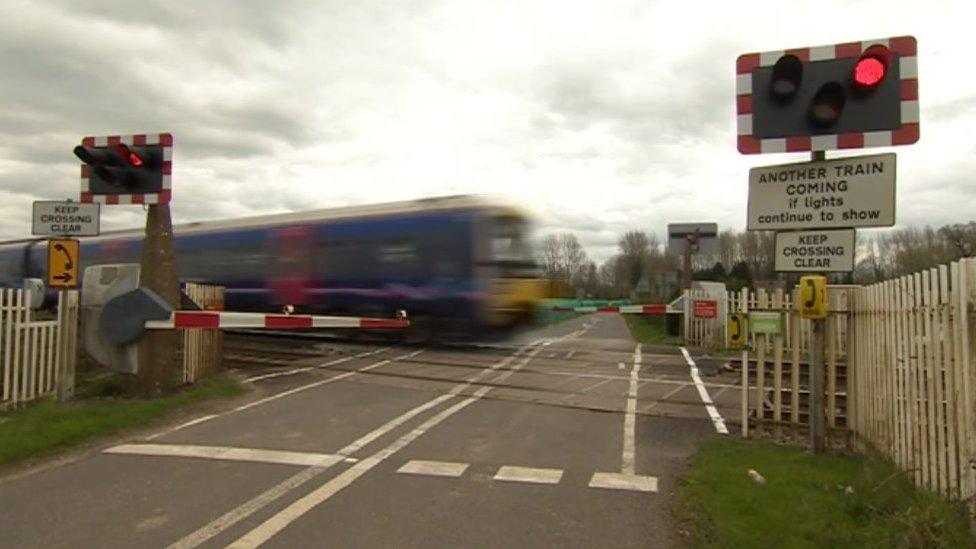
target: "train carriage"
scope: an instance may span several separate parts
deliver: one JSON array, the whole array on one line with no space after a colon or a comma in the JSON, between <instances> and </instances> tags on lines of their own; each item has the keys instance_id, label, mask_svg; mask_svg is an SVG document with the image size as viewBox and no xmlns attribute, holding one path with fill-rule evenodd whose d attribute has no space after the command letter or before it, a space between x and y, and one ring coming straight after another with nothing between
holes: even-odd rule
<instances>
[{"instance_id":1,"label":"train carriage","mask_svg":"<svg viewBox=\"0 0 976 549\"><path fill-rule=\"evenodd\" d=\"M528 243L529 221L523 211L487 197L456 196L394 203L283 214L224 221L195 223L174 227L180 281L219 284L227 288L226 305L229 310L276 311L291 304L297 312L389 316L399 309L408 310L418 330L483 336L488 332L505 333L530 322L543 289ZM143 231L122 231L82 240L82 266L111 263L138 263L141 252ZM5 285L19 286L25 277L43 278L46 259L45 241L20 241L0 245L0 276Z\"/></svg>"}]
</instances>

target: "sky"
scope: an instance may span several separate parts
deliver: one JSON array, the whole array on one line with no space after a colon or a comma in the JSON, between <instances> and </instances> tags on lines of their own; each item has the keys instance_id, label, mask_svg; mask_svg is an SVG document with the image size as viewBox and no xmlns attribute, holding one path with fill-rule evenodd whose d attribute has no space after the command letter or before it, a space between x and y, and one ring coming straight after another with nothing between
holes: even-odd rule
<instances>
[{"instance_id":1,"label":"sky","mask_svg":"<svg viewBox=\"0 0 976 549\"><path fill-rule=\"evenodd\" d=\"M165 2L0 0L0 239L29 238L31 202L79 197L78 162L70 152L83 136L167 132L174 134L173 219L178 223L466 193L501 195L534 213L538 234L572 230L597 262L613 255L620 234L637 228L664 238L667 223L704 221L739 230L745 227L748 168L805 160L807 153L740 156L735 147L734 61L743 53L911 34L918 38L921 139L916 145L865 151L898 153L897 216L898 226L970 222L976 197L976 74L971 57L971 3L933 0L926 3L870 0L841 2L516 1L172 0ZM103 207L102 230L143 226L145 214L140 206Z\"/></svg>"}]
</instances>

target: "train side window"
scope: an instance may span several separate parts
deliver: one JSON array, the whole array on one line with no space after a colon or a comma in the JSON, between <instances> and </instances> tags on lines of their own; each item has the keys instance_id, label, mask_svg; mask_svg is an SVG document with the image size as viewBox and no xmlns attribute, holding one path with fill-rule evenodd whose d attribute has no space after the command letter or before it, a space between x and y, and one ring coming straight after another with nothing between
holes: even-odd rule
<instances>
[{"instance_id":1,"label":"train side window","mask_svg":"<svg viewBox=\"0 0 976 549\"><path fill-rule=\"evenodd\" d=\"M400 274L414 274L417 269L419 261L418 247L415 241L403 239L381 242L377 249L377 260L382 268L390 269L394 272Z\"/></svg>"}]
</instances>

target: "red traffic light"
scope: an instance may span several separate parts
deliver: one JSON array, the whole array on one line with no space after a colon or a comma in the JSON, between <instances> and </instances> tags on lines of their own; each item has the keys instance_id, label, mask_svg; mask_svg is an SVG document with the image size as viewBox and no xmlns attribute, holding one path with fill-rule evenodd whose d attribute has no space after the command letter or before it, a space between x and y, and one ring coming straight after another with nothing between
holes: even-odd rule
<instances>
[{"instance_id":1,"label":"red traffic light","mask_svg":"<svg viewBox=\"0 0 976 549\"><path fill-rule=\"evenodd\" d=\"M118 156L126 160L132 167L143 167L145 163L144 159L138 154L130 149L127 145L121 143L115 146Z\"/></svg>"},{"instance_id":2,"label":"red traffic light","mask_svg":"<svg viewBox=\"0 0 976 549\"><path fill-rule=\"evenodd\" d=\"M867 90L875 87L883 81L887 73L891 60L891 52L887 47L876 44L866 49L854 66L852 73L852 81L860 90Z\"/></svg>"}]
</instances>

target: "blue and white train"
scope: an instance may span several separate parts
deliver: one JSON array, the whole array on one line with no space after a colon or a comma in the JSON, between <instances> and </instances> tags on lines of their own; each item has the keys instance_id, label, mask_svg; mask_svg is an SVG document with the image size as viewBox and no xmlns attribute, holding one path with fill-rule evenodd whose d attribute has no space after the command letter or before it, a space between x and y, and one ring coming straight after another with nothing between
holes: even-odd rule
<instances>
[{"instance_id":1,"label":"blue and white train","mask_svg":"<svg viewBox=\"0 0 976 549\"><path fill-rule=\"evenodd\" d=\"M226 310L279 311L286 305L293 305L296 312L381 316L389 317L404 308L419 330L474 335L509 331L531 321L544 289L528 243L529 218L517 208L486 197L456 196L403 202L275 215L224 221L195 223L174 227L180 282L212 283L226 286ZM44 278L47 252L44 239L0 243L0 284L19 287L25 278ZM96 264L139 263L143 237L141 230L108 233L81 241L82 268Z\"/></svg>"}]
</instances>

